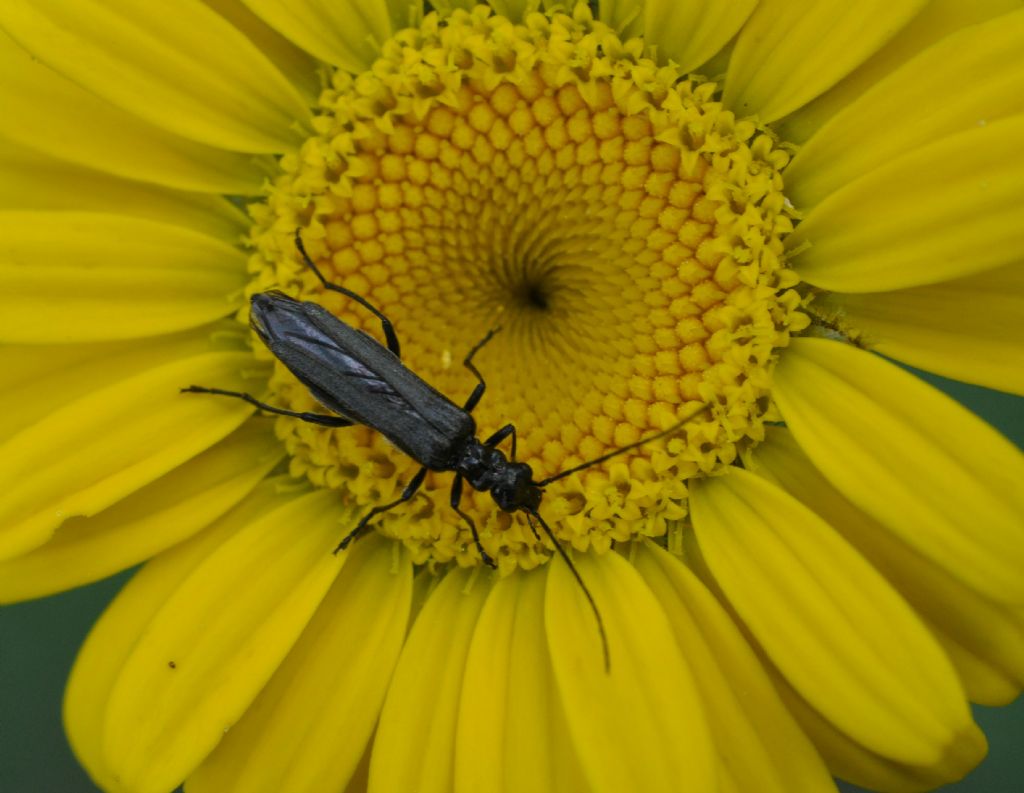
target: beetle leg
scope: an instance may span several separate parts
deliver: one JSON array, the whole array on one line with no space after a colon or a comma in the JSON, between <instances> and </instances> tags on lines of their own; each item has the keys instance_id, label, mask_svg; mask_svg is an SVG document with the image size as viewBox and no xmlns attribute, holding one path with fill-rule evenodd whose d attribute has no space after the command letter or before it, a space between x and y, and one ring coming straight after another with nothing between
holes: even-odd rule
<instances>
[{"instance_id":1,"label":"beetle leg","mask_svg":"<svg viewBox=\"0 0 1024 793\"><path fill-rule=\"evenodd\" d=\"M493 559L488 555L482 546L477 529L474 522L469 515L465 513L459 508L462 492L462 475L456 474L452 486L450 503L452 507L463 519L469 525L474 542L479 553L484 563L495 570L497 566Z\"/></svg>"},{"instance_id":2,"label":"beetle leg","mask_svg":"<svg viewBox=\"0 0 1024 793\"><path fill-rule=\"evenodd\" d=\"M296 418L306 422L331 427L345 427L352 426L355 422L343 417L307 412L300 412L272 406L258 400L251 395L246 393L192 385L180 390L184 393L202 393L226 396L240 399L265 412Z\"/></svg>"},{"instance_id":3,"label":"beetle leg","mask_svg":"<svg viewBox=\"0 0 1024 793\"><path fill-rule=\"evenodd\" d=\"M491 340L495 334L501 330L500 325L488 331L486 335L470 350L462 364L471 371L479 382L464 405L463 409L468 413L472 411L479 402L485 391L486 387L486 383L481 373L472 362L473 358L479 350Z\"/></svg>"},{"instance_id":4,"label":"beetle leg","mask_svg":"<svg viewBox=\"0 0 1024 793\"><path fill-rule=\"evenodd\" d=\"M400 345L392 323L385 315L362 296L341 286L329 282L309 256L301 239L301 230L296 228L295 237L295 244L301 255L305 264L317 277L325 289L338 292L354 300L372 313L380 320L387 347L396 357L400 358Z\"/></svg>"},{"instance_id":5,"label":"beetle leg","mask_svg":"<svg viewBox=\"0 0 1024 793\"><path fill-rule=\"evenodd\" d=\"M515 426L511 424L507 424L494 433L484 441L484 445L488 447L494 447L498 445L507 437L511 435L512 439L511 448L511 460L516 461L516 430Z\"/></svg>"},{"instance_id":6,"label":"beetle leg","mask_svg":"<svg viewBox=\"0 0 1024 793\"><path fill-rule=\"evenodd\" d=\"M354 529L349 532L334 550L335 554L347 548L350 543L364 532L369 521L378 515L389 510L398 505L411 499L423 483L428 470L428 467L422 467L407 485L399 498L390 503L372 508L359 522Z\"/></svg>"}]
</instances>

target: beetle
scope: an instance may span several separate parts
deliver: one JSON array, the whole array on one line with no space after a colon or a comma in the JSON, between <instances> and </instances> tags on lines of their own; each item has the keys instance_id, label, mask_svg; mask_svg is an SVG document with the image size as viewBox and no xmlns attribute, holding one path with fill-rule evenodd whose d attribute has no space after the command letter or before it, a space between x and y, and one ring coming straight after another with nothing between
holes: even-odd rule
<instances>
[{"instance_id":1,"label":"beetle","mask_svg":"<svg viewBox=\"0 0 1024 793\"><path fill-rule=\"evenodd\" d=\"M343 322L318 304L295 299L275 290L252 295L249 323L265 345L331 414L295 411L269 405L246 393L193 385L183 388L183 392L213 394L241 399L263 411L329 427L344 427L361 424L376 430L422 466L395 501L371 508L341 541L334 552L344 549L367 529L370 520L412 498L424 482L428 471L455 472L449 500L452 508L468 526L483 563L496 568L494 560L484 551L474 520L460 508L463 480L476 490L489 493L502 511L524 513L534 536L541 540L533 521L538 522L580 586L596 618L604 652L605 664L609 668L608 644L601 616L593 597L564 548L539 512L544 486L647 443L669 435L710 407L705 405L667 429L537 482L529 464L516 460L516 428L510 422L480 442L471 412L483 397L487 384L472 360L501 328L493 328L470 349L463 362L478 382L461 408L401 363L399 339L390 320L361 295L328 281L307 253L298 230L294 241L303 261L327 290L338 292L359 303L380 321L386 345ZM496 447L511 437L510 458Z\"/></svg>"}]
</instances>

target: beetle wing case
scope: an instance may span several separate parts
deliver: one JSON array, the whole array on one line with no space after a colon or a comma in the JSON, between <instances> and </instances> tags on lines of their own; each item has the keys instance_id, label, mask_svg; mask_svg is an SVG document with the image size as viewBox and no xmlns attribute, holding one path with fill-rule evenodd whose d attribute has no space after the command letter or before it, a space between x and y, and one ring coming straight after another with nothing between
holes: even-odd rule
<instances>
[{"instance_id":1,"label":"beetle wing case","mask_svg":"<svg viewBox=\"0 0 1024 793\"><path fill-rule=\"evenodd\" d=\"M349 326L315 303L296 300L278 292L254 294L251 303L251 325L271 352L306 386L317 400L332 411L377 430L402 451L433 470L449 469L454 454L476 431L475 422L469 414L404 366L393 353L370 336Z\"/></svg>"}]
</instances>

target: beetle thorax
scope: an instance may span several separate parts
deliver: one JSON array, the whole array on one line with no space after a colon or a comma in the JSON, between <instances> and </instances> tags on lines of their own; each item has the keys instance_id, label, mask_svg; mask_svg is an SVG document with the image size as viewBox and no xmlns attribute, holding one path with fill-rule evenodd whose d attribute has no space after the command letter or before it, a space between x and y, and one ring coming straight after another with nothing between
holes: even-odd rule
<instances>
[{"instance_id":1,"label":"beetle thorax","mask_svg":"<svg viewBox=\"0 0 1024 793\"><path fill-rule=\"evenodd\" d=\"M527 463L510 462L501 450L486 446L476 439L472 439L461 450L458 459L453 467L459 473L464 476L468 484L478 491L489 491L500 508L510 513L524 508L535 510L540 502L542 490L534 484L533 471Z\"/></svg>"}]
</instances>

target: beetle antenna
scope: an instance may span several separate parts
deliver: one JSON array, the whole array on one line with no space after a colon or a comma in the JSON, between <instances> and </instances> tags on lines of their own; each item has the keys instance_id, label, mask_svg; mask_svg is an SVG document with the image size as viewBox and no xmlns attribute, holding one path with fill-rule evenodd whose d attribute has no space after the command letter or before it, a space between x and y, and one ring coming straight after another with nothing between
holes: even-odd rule
<instances>
[{"instance_id":1,"label":"beetle antenna","mask_svg":"<svg viewBox=\"0 0 1024 793\"><path fill-rule=\"evenodd\" d=\"M684 425L711 408L711 403L706 403L667 429L643 438L637 441L609 452L603 455L560 472L536 483L538 487L543 487L555 481L559 480L579 471L600 463L653 441L674 434Z\"/></svg>"},{"instance_id":2,"label":"beetle antenna","mask_svg":"<svg viewBox=\"0 0 1024 793\"><path fill-rule=\"evenodd\" d=\"M595 600L563 546L555 536L552 530L536 510L525 509L528 522L536 535L530 516L537 519L557 551L568 567L584 594L595 616L601 641L604 660L605 672L610 674L610 657L609 646L603 620Z\"/></svg>"}]
</instances>

